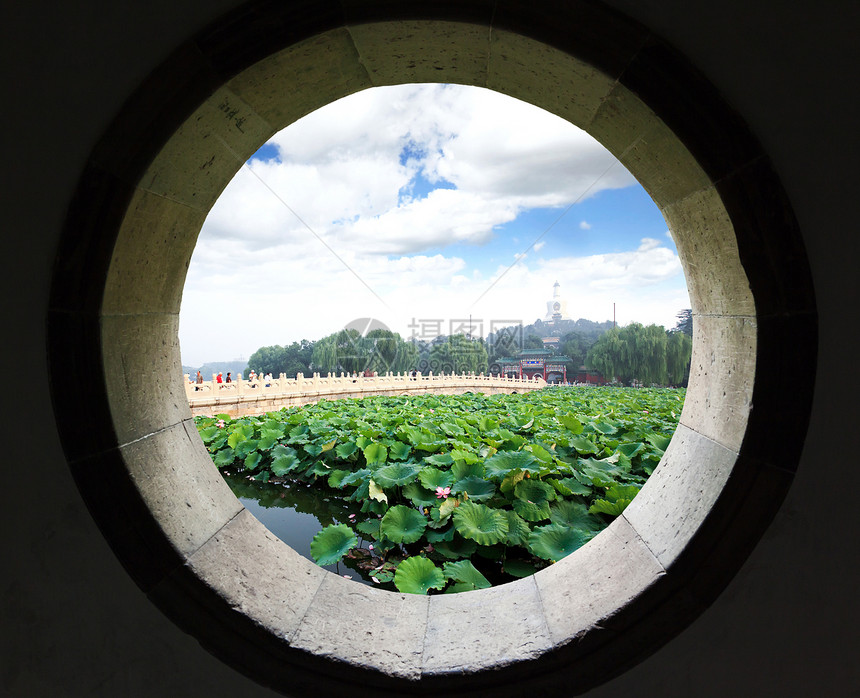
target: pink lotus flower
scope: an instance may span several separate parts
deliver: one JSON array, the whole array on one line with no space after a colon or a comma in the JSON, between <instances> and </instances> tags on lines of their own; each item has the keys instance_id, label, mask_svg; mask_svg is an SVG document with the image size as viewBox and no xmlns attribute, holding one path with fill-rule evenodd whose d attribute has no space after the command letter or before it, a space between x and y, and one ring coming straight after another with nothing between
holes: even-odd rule
<instances>
[{"instance_id":1,"label":"pink lotus flower","mask_svg":"<svg viewBox=\"0 0 860 698\"><path fill-rule=\"evenodd\" d=\"M449 486L444 488L440 486L436 488L436 494L437 498L445 499L449 496L451 489Z\"/></svg>"},{"instance_id":2,"label":"pink lotus flower","mask_svg":"<svg viewBox=\"0 0 860 698\"><path fill-rule=\"evenodd\" d=\"M379 579L375 577L371 577L372 581L377 584L379 584L381 583Z\"/></svg>"},{"instance_id":3,"label":"pink lotus flower","mask_svg":"<svg viewBox=\"0 0 860 698\"><path fill-rule=\"evenodd\" d=\"M219 429L225 427L225 422L223 419L219 419L216 423L216 425Z\"/></svg>"},{"instance_id":4,"label":"pink lotus flower","mask_svg":"<svg viewBox=\"0 0 860 698\"><path fill-rule=\"evenodd\" d=\"M350 519L354 519L356 515L353 513L352 513L348 515L349 520Z\"/></svg>"},{"instance_id":5,"label":"pink lotus flower","mask_svg":"<svg viewBox=\"0 0 860 698\"><path fill-rule=\"evenodd\" d=\"M368 549L372 551L374 548L374 547L371 543L368 547Z\"/></svg>"}]
</instances>

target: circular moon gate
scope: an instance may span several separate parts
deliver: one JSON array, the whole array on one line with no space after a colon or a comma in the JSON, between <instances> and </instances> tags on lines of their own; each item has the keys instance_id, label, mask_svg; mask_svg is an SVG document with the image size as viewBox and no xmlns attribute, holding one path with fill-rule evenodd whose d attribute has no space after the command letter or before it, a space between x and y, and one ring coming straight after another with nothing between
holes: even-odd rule
<instances>
[{"instance_id":1,"label":"circular moon gate","mask_svg":"<svg viewBox=\"0 0 860 698\"><path fill-rule=\"evenodd\" d=\"M792 481L807 423L813 389L817 323L811 277L790 205L761 147L706 81L667 45L644 28L596 4L554 0L536 6L478 1L385 4L328 0L279 7L254 2L227 16L178 49L131 98L91 155L70 208L55 269L48 323L51 379L58 427L75 480L102 532L134 580L164 612L217 656L261 683L292 695L344 693L495 695L550 688L569 694L586 690L635 664L692 622L729 582L771 520ZM410 82L450 82L487 87L540 106L588 131L621 160L653 197L673 232L687 278L694 315L694 344L690 383L679 427L659 467L627 510L588 545L531 578L483 591L428 597L397 594L355 584L318 568L278 540L244 510L217 473L197 435L182 385L177 329L184 275L205 215L236 171L272 134L322 105L363 88Z\"/></svg>"}]
</instances>

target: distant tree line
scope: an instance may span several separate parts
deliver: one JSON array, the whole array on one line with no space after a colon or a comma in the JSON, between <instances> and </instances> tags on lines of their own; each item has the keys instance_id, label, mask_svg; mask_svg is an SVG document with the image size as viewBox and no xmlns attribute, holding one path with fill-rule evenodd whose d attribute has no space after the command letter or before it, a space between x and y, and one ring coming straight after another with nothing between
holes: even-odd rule
<instances>
[{"instance_id":1,"label":"distant tree line","mask_svg":"<svg viewBox=\"0 0 860 698\"><path fill-rule=\"evenodd\" d=\"M460 334L437 337L431 340L404 339L397 333L384 329L375 329L363 336L357 329L342 329L316 341L303 340L284 346L276 345L258 348L251 356L244 374L246 379L251 371L293 377L299 373L309 376L315 373L409 372L416 369L422 373L488 373L498 360L505 357L515 357L523 350L544 349L543 337L560 336L553 352L569 357L572 372L584 365L599 371L606 377L629 383L635 380L645 384L685 384L689 369L692 328L692 312L688 309L678 313L678 325L668 332L656 324L647 327L634 323L623 328L614 328L611 321L600 323L584 319L563 321L559 324L538 321L529 326L515 325L490 333L486 340L480 338L472 339Z\"/></svg>"},{"instance_id":2,"label":"distant tree line","mask_svg":"<svg viewBox=\"0 0 860 698\"><path fill-rule=\"evenodd\" d=\"M625 384L664 385L686 386L688 380L692 345L691 337L681 331L672 330L667 331L660 325L644 326L638 323L631 323L623 327L611 329L603 334L589 350L586 362L591 369L600 371L606 379L615 379Z\"/></svg>"}]
</instances>

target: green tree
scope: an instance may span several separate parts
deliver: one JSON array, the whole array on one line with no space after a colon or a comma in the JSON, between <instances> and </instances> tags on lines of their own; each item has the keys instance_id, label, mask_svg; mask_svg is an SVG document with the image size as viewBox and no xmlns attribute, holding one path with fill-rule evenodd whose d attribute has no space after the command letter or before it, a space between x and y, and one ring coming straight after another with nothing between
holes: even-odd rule
<instances>
[{"instance_id":1,"label":"green tree","mask_svg":"<svg viewBox=\"0 0 860 698\"><path fill-rule=\"evenodd\" d=\"M665 385L679 382L678 376L684 377L684 370L679 368L682 363L686 366L689 361L688 348L689 337L681 333L667 333L663 327L656 325L644 326L638 323L631 323L624 327L611 330L602 335L589 350L587 362L590 367L598 370L607 378L616 378L627 385L635 381L648 385ZM674 334L687 339L675 339Z\"/></svg>"},{"instance_id":2,"label":"green tree","mask_svg":"<svg viewBox=\"0 0 860 698\"><path fill-rule=\"evenodd\" d=\"M668 334L666 359L668 378L668 382L673 385L686 387L689 377L692 347L692 338L682 331L672 331Z\"/></svg>"},{"instance_id":3,"label":"green tree","mask_svg":"<svg viewBox=\"0 0 860 698\"><path fill-rule=\"evenodd\" d=\"M371 330L366 336L362 336L357 329L345 329L332 334L316 342L313 349L312 360L314 371L322 373L361 373L368 371L383 374L389 372L405 372L415 367L418 360L418 350L414 345L403 340L399 334L383 329Z\"/></svg>"},{"instance_id":4,"label":"green tree","mask_svg":"<svg viewBox=\"0 0 860 698\"><path fill-rule=\"evenodd\" d=\"M299 342L294 342L288 346L274 345L259 348L249 357L248 366L244 372L244 376L247 380L251 370L261 373L271 373L276 377L283 373L290 378L295 377L297 373L309 374L314 343L304 339Z\"/></svg>"},{"instance_id":5,"label":"green tree","mask_svg":"<svg viewBox=\"0 0 860 698\"><path fill-rule=\"evenodd\" d=\"M487 373L488 369L488 354L483 340L470 340L458 334L447 337L445 341L435 344L432 348L429 355L429 369L435 374L444 373L448 374L453 373L459 374L464 372Z\"/></svg>"},{"instance_id":6,"label":"green tree","mask_svg":"<svg viewBox=\"0 0 860 698\"><path fill-rule=\"evenodd\" d=\"M692 309L685 309L680 311L676 314L677 322L675 327L670 332L680 332L692 338L693 333L693 326Z\"/></svg>"},{"instance_id":7,"label":"green tree","mask_svg":"<svg viewBox=\"0 0 860 698\"><path fill-rule=\"evenodd\" d=\"M248 361L248 366L243 373L246 380L250 374L251 370L260 373L267 373L271 372L274 376L278 376L286 362L286 348L280 345L273 345L258 348L251 356Z\"/></svg>"}]
</instances>

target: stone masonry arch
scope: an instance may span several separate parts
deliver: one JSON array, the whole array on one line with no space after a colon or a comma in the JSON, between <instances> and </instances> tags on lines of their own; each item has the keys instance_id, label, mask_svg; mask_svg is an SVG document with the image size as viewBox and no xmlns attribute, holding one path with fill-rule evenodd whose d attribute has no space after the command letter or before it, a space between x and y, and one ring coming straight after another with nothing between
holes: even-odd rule
<instances>
[{"instance_id":1,"label":"stone masonry arch","mask_svg":"<svg viewBox=\"0 0 860 698\"><path fill-rule=\"evenodd\" d=\"M553 0L534 6L489 0L384 4L363 0L323 1L277 6L256 1L223 18L178 49L129 101L93 152L71 205L55 269L48 323L52 394L69 466L94 518L129 573L154 603L216 655L258 681L291 695L394 694L508 695L547 687L571 694L587 690L642 659L697 618L732 577L781 504L799 457L811 402L816 342L815 296L795 219L766 155L739 118L680 55L641 26L594 3ZM590 544L533 577L496 588L451 596L417 597L364 588L314 566L271 535L238 502L214 470L194 428L180 378L178 315L185 272L205 215L236 170L273 132L334 99L371 86L429 81L480 85L532 102L591 132L639 179L666 216L684 264L694 312L694 354L688 395L678 430L658 469L625 513ZM89 392L79 390L76 376L98 376Z\"/></svg>"}]
</instances>

